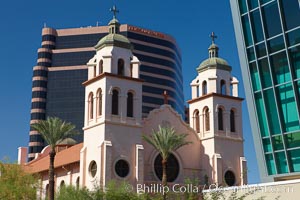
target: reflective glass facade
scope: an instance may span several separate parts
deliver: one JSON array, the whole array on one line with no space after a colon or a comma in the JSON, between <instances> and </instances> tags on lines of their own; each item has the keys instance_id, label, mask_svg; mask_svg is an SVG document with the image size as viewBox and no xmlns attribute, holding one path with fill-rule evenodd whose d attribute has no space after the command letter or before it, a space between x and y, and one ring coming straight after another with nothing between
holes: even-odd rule
<instances>
[{"instance_id":1,"label":"reflective glass facade","mask_svg":"<svg viewBox=\"0 0 300 200\"><path fill-rule=\"evenodd\" d=\"M101 29L96 27L90 27L86 28L81 28L77 31L71 30L72 34L65 34L68 29L57 30L53 29L47 31L43 30L42 39L42 48L39 49L37 65L33 71L33 75L34 79L32 85L33 90L32 97L31 124L36 120L42 120L49 116L57 116L76 125L77 128L81 133L84 121L84 88L81 84L88 79L87 69L82 68L95 54L91 47L95 46L100 39L108 34ZM142 116L146 117L151 110L158 107L164 103L162 94L166 90L169 96L168 103L179 113L184 117L184 107L183 84L181 64L181 54L175 41L168 36L163 34L135 27L130 30L129 25L125 25L126 29L120 32L130 40L134 48L133 53L141 61L140 72L140 78L144 80L143 87L143 99ZM30 131L29 154L29 161L33 158L35 153L39 153L45 144L39 134L32 130ZM80 135L77 140L82 141L84 135ZM136 29L143 32L134 31ZM150 34L144 34L145 32ZM100 32L95 31L96 29Z\"/></svg>"},{"instance_id":2,"label":"reflective glass facade","mask_svg":"<svg viewBox=\"0 0 300 200\"><path fill-rule=\"evenodd\" d=\"M300 103L299 99L300 51L300 6L298 0L231 0L231 6L242 71L253 134L255 141L258 160L263 181L270 180L290 175L291 173L296 176L300 169L300 144L298 139L300 136Z\"/></svg>"}]
</instances>

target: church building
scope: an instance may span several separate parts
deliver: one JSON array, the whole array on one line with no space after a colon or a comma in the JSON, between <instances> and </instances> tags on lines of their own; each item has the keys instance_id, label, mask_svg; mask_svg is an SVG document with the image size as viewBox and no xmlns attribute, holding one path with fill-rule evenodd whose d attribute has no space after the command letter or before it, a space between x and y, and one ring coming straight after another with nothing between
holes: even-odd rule
<instances>
[{"instance_id":1,"label":"church building","mask_svg":"<svg viewBox=\"0 0 300 200\"><path fill-rule=\"evenodd\" d=\"M209 57L198 66L196 78L191 82L192 99L188 101L189 107L189 125L181 117L167 102L156 109L152 110L146 118L142 119L142 91L143 81L139 76L140 61L132 52L133 46L127 38L119 33L119 21L114 17L109 23L109 34L100 40L95 47L97 53L88 61L88 80L84 81L85 93L84 142L76 145L72 139L65 140L57 146L57 152L55 160L55 179L56 189L64 185L72 185L92 190L97 186L105 186L110 180L125 181L134 186L141 184L160 183L162 178L162 172L161 157L157 151L142 139L142 134L149 135L160 126L166 126L173 127L178 134L188 134L185 140L193 142L172 153L167 163L168 171L168 182L183 184L186 178L197 178L201 184L217 184L225 186L242 185L247 183L247 171L243 148L242 115L242 103L243 99L238 96L238 80L231 75L231 66L218 56L219 48L214 42L215 35L212 34L212 43L208 50ZM48 187L49 145L31 161L27 163L22 158L26 157L24 149L19 149L19 158L27 171L40 174L42 185L41 197L45 197ZM166 99L168 94L164 94Z\"/></svg>"}]
</instances>

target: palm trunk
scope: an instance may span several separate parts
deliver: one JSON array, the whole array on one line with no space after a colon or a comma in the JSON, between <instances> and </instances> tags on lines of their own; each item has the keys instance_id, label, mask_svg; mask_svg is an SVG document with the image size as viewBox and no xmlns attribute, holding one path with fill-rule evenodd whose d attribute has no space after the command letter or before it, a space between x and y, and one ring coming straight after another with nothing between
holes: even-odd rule
<instances>
[{"instance_id":1,"label":"palm trunk","mask_svg":"<svg viewBox=\"0 0 300 200\"><path fill-rule=\"evenodd\" d=\"M54 200L54 161L56 153L54 149L52 149L49 154L50 159L49 168L49 200Z\"/></svg>"},{"instance_id":2,"label":"palm trunk","mask_svg":"<svg viewBox=\"0 0 300 200\"><path fill-rule=\"evenodd\" d=\"M167 159L162 159L162 166L163 170L162 179L162 183L163 187L167 186L167 175L166 171ZM166 200L166 195L168 194L164 193L163 195L163 199Z\"/></svg>"}]
</instances>

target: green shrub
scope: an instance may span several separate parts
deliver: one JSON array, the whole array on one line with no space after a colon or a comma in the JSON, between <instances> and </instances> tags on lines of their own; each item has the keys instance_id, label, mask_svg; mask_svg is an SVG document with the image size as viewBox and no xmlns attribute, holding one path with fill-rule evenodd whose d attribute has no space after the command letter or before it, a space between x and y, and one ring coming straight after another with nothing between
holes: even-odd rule
<instances>
[{"instance_id":1,"label":"green shrub","mask_svg":"<svg viewBox=\"0 0 300 200\"><path fill-rule=\"evenodd\" d=\"M56 196L56 200L149 200L154 198L149 198L145 195L139 195L134 191L133 190L132 186L125 182L120 183L114 182L116 181L112 181L110 182L109 182L105 190L105 192L103 192L103 188L100 187L96 187L94 191L89 191L88 189L84 188L76 188L73 186L67 186L63 187L57 192Z\"/></svg>"},{"instance_id":2,"label":"green shrub","mask_svg":"<svg viewBox=\"0 0 300 200\"><path fill-rule=\"evenodd\" d=\"M38 186L38 181L37 177L36 177L31 174L25 172L20 165L16 164L4 164L0 162L0 199L11 200L16 200L14 199L23 200L32 200L36 199L37 190Z\"/></svg>"},{"instance_id":3,"label":"green shrub","mask_svg":"<svg viewBox=\"0 0 300 200\"><path fill-rule=\"evenodd\" d=\"M91 192L88 189L84 188L79 188L81 189L76 188L73 186L63 186L65 187L61 187L59 191L57 192L56 197L57 200L92 200L94 199Z\"/></svg>"},{"instance_id":4,"label":"green shrub","mask_svg":"<svg viewBox=\"0 0 300 200\"><path fill-rule=\"evenodd\" d=\"M140 200L143 198L137 194L136 194L131 185L125 182L123 182L119 185L120 184L114 181L110 181L112 182L109 182L106 189L106 193L105 195L106 199L113 200L121 200L119 199L126 200Z\"/></svg>"},{"instance_id":5,"label":"green shrub","mask_svg":"<svg viewBox=\"0 0 300 200\"><path fill-rule=\"evenodd\" d=\"M201 191L199 187L199 191L197 192L185 192L184 195L185 198L183 199L190 200L198 200L201 195L202 197L202 189L201 187ZM198 180L195 176L194 178L186 178L184 182L185 182L185 185L200 186L199 178Z\"/></svg>"}]
</instances>

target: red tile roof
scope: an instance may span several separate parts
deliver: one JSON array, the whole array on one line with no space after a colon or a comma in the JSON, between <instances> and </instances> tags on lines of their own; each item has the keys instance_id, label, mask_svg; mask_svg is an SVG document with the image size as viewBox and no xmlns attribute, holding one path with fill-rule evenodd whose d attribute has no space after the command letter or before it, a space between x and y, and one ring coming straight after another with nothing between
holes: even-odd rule
<instances>
[{"instance_id":1,"label":"red tile roof","mask_svg":"<svg viewBox=\"0 0 300 200\"><path fill-rule=\"evenodd\" d=\"M83 146L83 142L79 144L75 145L59 152L56 154L54 164L54 168L56 168L73 163L79 162L80 160L80 152ZM25 171L32 173L37 173L41 172L46 171L49 169L49 155L41 155L40 157L28 163L23 166Z\"/></svg>"}]
</instances>

